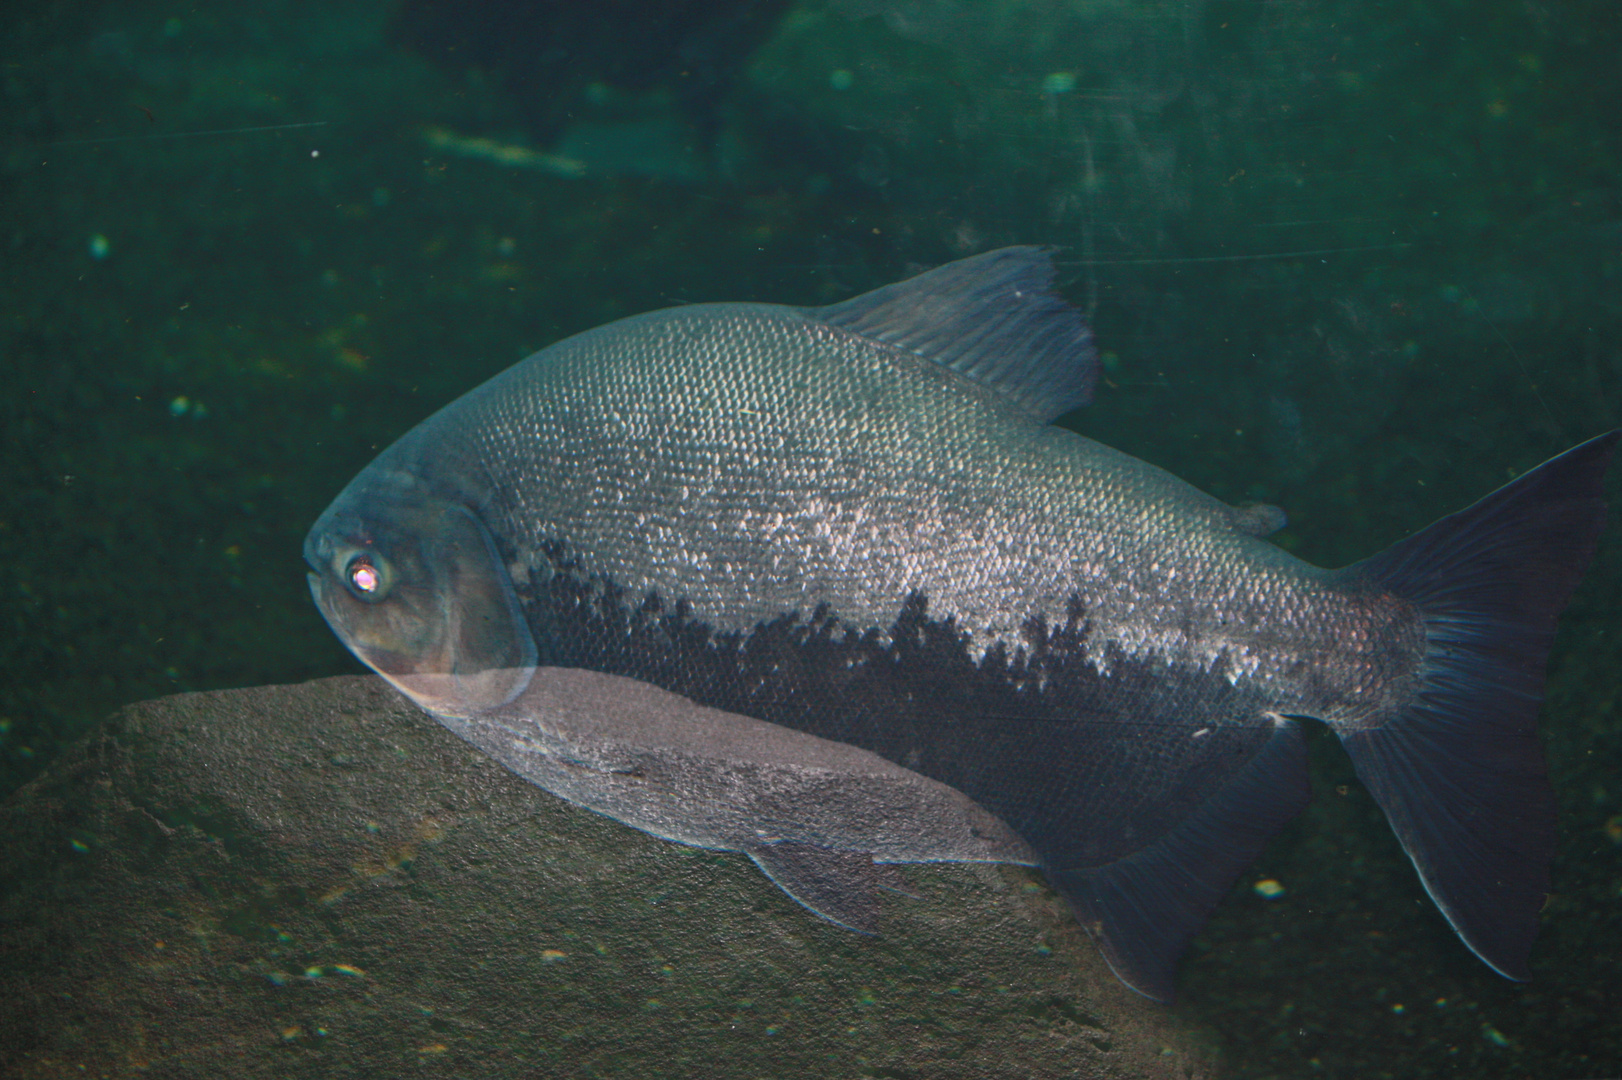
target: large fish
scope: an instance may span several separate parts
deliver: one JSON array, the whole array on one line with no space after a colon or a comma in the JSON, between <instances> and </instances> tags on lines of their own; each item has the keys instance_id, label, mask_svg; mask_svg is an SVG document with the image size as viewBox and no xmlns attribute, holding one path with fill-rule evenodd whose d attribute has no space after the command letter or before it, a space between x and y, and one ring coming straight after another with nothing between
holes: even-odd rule
<instances>
[{"instance_id":1,"label":"large fish","mask_svg":"<svg viewBox=\"0 0 1622 1080\"><path fill-rule=\"evenodd\" d=\"M629 318L555 343L437 412L365 467L316 523L305 544L311 588L324 617L355 654L441 721L546 789L671 840L746 851L788 893L827 919L868 930L885 863L942 860L1033 862L1068 900L1123 982L1152 998L1170 997L1177 958L1243 869L1309 798L1300 717L1316 717L1337 732L1436 902L1469 948L1504 976L1525 979L1554 844L1554 803L1534 725L1555 621L1590 559L1605 517L1601 486L1618 432L1584 443L1380 555L1339 571L1309 566L1264 539L1270 514L1236 510L1157 468L1048 423L1089 398L1098 362L1081 316L1049 292L1052 265L1039 249L1010 248L967 259L826 308L737 303L688 306Z\"/></svg>"}]
</instances>

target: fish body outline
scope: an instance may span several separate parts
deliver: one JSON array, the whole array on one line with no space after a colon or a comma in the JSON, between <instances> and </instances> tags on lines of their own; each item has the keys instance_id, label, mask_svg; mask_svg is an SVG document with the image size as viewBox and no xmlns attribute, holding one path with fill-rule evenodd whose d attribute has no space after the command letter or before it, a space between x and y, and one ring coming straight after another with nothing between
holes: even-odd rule
<instances>
[{"instance_id":1,"label":"fish body outline","mask_svg":"<svg viewBox=\"0 0 1622 1080\"><path fill-rule=\"evenodd\" d=\"M488 724L536 718L524 695L573 669L643 684L673 696L653 712L695 708L843 746L960 794L1007 829L1072 906L1121 980L1148 997L1170 998L1177 957L1245 866L1310 797L1298 717L1320 718L1338 733L1439 906L1471 950L1506 977L1524 978L1552 855L1554 810L1534 723L1555 622L1592 553L1605 517L1600 487L1618 433L1591 440L1376 557L1337 571L1310 566L1264 539L1274 515L1229 507L1156 467L1050 424L1089 397L1098 368L1089 330L1051 291L1052 263L1041 249L1011 248L979 255L823 309L711 303L634 316L557 342L443 408L364 469L313 527L305 549L317 606L354 653L441 721L547 789L666 838L746 850L772 879L817 913L862 930L872 905L837 900L870 888L877 833L832 835L812 824L828 790L801 784L801 822L757 839L704 831L716 802L696 776L652 829L626 797L635 769L544 776L570 756L523 758ZM696 756L663 745L655 771L677 776L677 760L722 772L736 748L721 738ZM574 736L582 747L624 722L608 693ZM918 853L959 860L966 852L937 836Z\"/></svg>"}]
</instances>

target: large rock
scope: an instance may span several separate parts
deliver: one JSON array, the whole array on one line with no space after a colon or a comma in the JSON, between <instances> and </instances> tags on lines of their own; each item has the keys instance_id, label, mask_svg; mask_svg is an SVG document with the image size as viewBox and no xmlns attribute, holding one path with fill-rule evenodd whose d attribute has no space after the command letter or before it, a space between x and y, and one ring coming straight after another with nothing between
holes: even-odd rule
<instances>
[{"instance_id":1,"label":"large rock","mask_svg":"<svg viewBox=\"0 0 1622 1080\"><path fill-rule=\"evenodd\" d=\"M1204 1043L1169 1010L1138 998L1115 981L1069 915L1034 873L1012 867L932 866L903 869L917 898L887 896L879 936L863 937L818 921L777 890L742 856L671 845L552 798L473 750L372 678L336 678L302 685L183 695L128 707L0 808L0 1070L6 1076L387 1076L396 1075L659 1077L1208 1077Z\"/></svg>"}]
</instances>

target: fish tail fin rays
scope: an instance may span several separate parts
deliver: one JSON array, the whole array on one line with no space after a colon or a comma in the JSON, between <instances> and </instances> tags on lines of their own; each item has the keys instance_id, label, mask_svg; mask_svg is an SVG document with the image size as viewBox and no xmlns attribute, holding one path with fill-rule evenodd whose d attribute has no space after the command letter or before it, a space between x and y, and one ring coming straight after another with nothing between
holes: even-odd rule
<instances>
[{"instance_id":1,"label":"fish tail fin rays","mask_svg":"<svg viewBox=\"0 0 1622 1080\"><path fill-rule=\"evenodd\" d=\"M1021 246L999 249L954 262L836 304L806 311L813 318L869 339L904 349L988 388L1044 423L1090 402L1101 365L1092 334L1080 312L1051 292L1054 270L1049 252L1041 247Z\"/></svg>"},{"instance_id":2,"label":"fish tail fin rays","mask_svg":"<svg viewBox=\"0 0 1622 1080\"><path fill-rule=\"evenodd\" d=\"M1265 846L1310 800L1305 744L1297 723L1279 718L1272 733L1247 764L1174 829L1134 854L1101 866L1067 870L1044 867L1045 875L1071 904L1115 974L1131 989L1156 1001L1172 1000L1177 960L1246 867L1253 862Z\"/></svg>"},{"instance_id":3,"label":"fish tail fin rays","mask_svg":"<svg viewBox=\"0 0 1622 1080\"><path fill-rule=\"evenodd\" d=\"M1536 729L1547 659L1559 616L1592 557L1607 514L1601 486L1621 432L1610 432L1560 455L1474 504L1353 568L1418 606L1423 620L1427 650L1415 699L1390 721L1341 736L1358 774L1385 813L1432 898L1471 950L1497 972L1513 980L1529 979L1531 947L1550 883L1549 870L1555 843L1555 803Z\"/></svg>"}]
</instances>

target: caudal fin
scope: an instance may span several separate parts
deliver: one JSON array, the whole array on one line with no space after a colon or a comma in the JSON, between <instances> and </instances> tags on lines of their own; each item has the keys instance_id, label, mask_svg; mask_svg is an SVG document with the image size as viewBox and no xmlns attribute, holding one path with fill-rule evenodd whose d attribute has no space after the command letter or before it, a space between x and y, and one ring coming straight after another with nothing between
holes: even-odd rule
<instances>
[{"instance_id":1,"label":"caudal fin","mask_svg":"<svg viewBox=\"0 0 1622 1080\"><path fill-rule=\"evenodd\" d=\"M1622 431L1612 431L1554 458L1478 502L1348 570L1374 579L1419 607L1427 636L1421 686L1414 702L1388 723L1343 736L1359 777L1386 813L1429 893L1465 943L1485 962L1509 979L1526 980L1539 911L1545 900L1555 839L1555 805L1536 728L1547 659L1559 615L1588 565L1605 522L1604 476Z\"/></svg>"}]
</instances>

